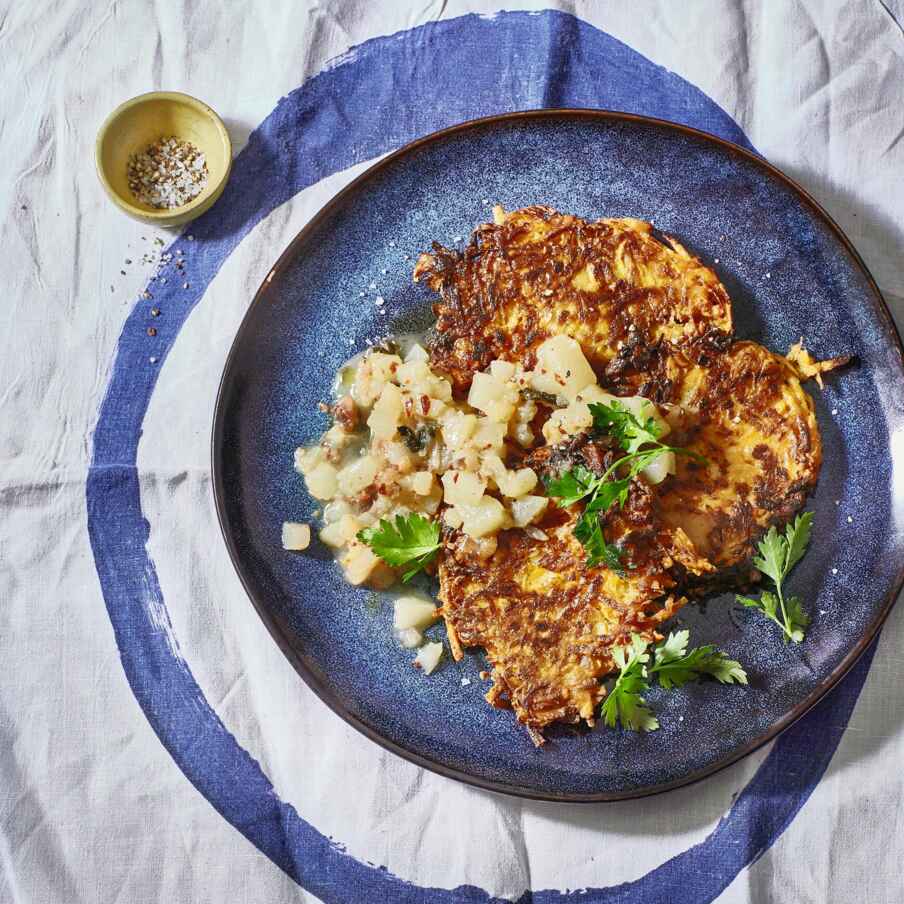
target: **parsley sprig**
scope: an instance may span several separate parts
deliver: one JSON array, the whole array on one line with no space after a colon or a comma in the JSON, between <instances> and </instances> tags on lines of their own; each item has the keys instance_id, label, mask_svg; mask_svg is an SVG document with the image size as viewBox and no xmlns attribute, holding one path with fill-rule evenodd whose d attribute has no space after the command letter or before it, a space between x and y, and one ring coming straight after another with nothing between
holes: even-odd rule
<instances>
[{"instance_id":1,"label":"parsley sprig","mask_svg":"<svg viewBox=\"0 0 904 904\"><path fill-rule=\"evenodd\" d=\"M650 689L654 676L665 690L680 688L690 681L708 676L723 684L747 684L747 675L742 666L712 645L706 645L687 651L689 631L682 630L672 633L650 651L648 642L635 633L631 635L630 643L613 651L613 657L620 671L601 708L601 713L608 727L614 727L620 723L625 728L636 731L653 731L659 727L659 721L642 696Z\"/></svg>"},{"instance_id":2,"label":"parsley sprig","mask_svg":"<svg viewBox=\"0 0 904 904\"><path fill-rule=\"evenodd\" d=\"M786 526L782 535L773 526L758 545L759 555L753 558L754 566L771 579L775 587L775 592L764 590L758 599L738 595L737 601L747 607L759 609L782 629L785 641L802 642L805 630L810 621L809 615L803 610L801 602L797 596L785 598L782 585L786 577L803 556L809 543L813 518L813 512L804 512Z\"/></svg>"},{"instance_id":3,"label":"parsley sprig","mask_svg":"<svg viewBox=\"0 0 904 904\"><path fill-rule=\"evenodd\" d=\"M626 504L632 480L661 455L668 452L690 456L702 461L702 456L693 451L664 444L658 440L662 430L652 416L642 420L626 409L620 402L613 400L612 404L592 403L588 406L593 417L595 431L612 435L627 454L618 459L599 477L581 464L546 482L547 495L558 499L558 506L565 508L587 498L585 508L574 529L574 534L586 549L588 567L603 564L615 571L621 572L620 550L617 545L608 543L605 539L600 518L616 501L621 508ZM615 476L620 468L627 468L622 477Z\"/></svg>"},{"instance_id":4,"label":"parsley sprig","mask_svg":"<svg viewBox=\"0 0 904 904\"><path fill-rule=\"evenodd\" d=\"M407 516L397 515L394 524L389 519L381 519L378 525L366 528L358 532L357 539L369 546L375 554L394 567L412 565L403 575L403 581L407 582L417 573L434 560L440 548L440 528L438 523L417 514L411 514Z\"/></svg>"}]
</instances>

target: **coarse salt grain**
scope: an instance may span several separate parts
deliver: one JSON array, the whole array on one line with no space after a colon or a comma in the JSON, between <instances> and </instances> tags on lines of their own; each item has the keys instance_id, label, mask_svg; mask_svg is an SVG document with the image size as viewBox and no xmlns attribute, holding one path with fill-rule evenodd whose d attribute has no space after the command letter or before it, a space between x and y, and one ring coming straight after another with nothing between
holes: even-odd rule
<instances>
[{"instance_id":1,"label":"coarse salt grain","mask_svg":"<svg viewBox=\"0 0 904 904\"><path fill-rule=\"evenodd\" d=\"M850 516L847 517L847 522L849 523L853 523L853 518Z\"/></svg>"}]
</instances>

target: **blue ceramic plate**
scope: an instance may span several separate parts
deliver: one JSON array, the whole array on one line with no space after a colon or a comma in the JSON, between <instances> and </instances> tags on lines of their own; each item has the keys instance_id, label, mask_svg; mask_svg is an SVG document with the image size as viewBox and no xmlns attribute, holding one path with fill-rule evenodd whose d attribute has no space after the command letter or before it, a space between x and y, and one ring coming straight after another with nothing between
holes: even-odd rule
<instances>
[{"instance_id":1,"label":"blue ceramic plate","mask_svg":"<svg viewBox=\"0 0 904 904\"><path fill-rule=\"evenodd\" d=\"M384 158L332 200L292 242L261 287L236 337L222 379L215 417L213 452L216 503L225 538L243 583L272 635L306 682L336 713L381 745L429 769L496 791L552 800L612 800L660 791L705 776L754 750L799 717L837 682L875 635L900 589L904 559L904 371L901 344L877 287L849 242L816 203L779 171L741 148L688 128L631 115L589 111L545 111L486 119L437 133ZM434 240L460 247L497 201L508 210L537 202L588 218L630 216L650 220L713 264L733 298L737 334L782 352L802 336L817 359L854 353L859 363L812 389L825 449L822 477L809 505L815 512L814 543L790 582L814 618L803 645L785 646L777 629L726 595L683 610L678 622L691 626L694 643L714 642L746 665L750 687L691 685L679 692L649 694L663 727L647 736L619 730L554 730L547 746L537 750L509 712L491 709L482 699L484 658L476 652L426 678L411 666L412 654L392 642L390 602L345 584L326 550L315 542L307 555L283 553L279 536L283 520L313 520L316 506L291 464L294 447L315 440L327 424L316 403L327 397L337 367L377 335L426 327L431 322L429 292L410 280L415 256ZM373 300L383 295L388 313L381 316Z\"/></svg>"}]
</instances>

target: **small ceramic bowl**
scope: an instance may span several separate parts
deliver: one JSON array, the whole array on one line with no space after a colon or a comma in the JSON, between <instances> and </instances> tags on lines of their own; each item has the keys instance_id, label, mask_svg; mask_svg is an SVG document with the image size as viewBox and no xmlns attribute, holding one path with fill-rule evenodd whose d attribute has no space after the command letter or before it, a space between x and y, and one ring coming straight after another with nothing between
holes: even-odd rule
<instances>
[{"instance_id":1,"label":"small ceramic bowl","mask_svg":"<svg viewBox=\"0 0 904 904\"><path fill-rule=\"evenodd\" d=\"M125 101L111 113L100 128L96 142L95 156L98 176L108 195L119 208L134 218L149 224L166 227L179 226L198 217L213 205L223 191L231 171L232 153L231 142L224 124L218 115L207 105L188 95L176 92L150 92ZM127 175L128 162L131 155L142 151L153 142L164 136L174 136L192 143L204 153L209 173L206 188L187 204L175 208L159 209L142 202L129 189Z\"/></svg>"}]
</instances>

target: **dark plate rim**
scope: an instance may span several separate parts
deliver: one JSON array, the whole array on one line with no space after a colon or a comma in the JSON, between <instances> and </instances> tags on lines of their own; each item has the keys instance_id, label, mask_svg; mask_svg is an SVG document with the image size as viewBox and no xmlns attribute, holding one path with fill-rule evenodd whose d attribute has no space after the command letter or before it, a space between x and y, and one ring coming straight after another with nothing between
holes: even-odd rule
<instances>
[{"instance_id":1,"label":"dark plate rim","mask_svg":"<svg viewBox=\"0 0 904 904\"><path fill-rule=\"evenodd\" d=\"M256 306L264 301L274 277L282 272L323 220L375 176L414 151L451 136L493 125L556 119L628 122L664 128L702 140L754 165L793 191L820 221L835 235L862 273L874 295L873 306L904 379L904 346L880 289L856 249L827 211L799 184L765 159L727 140L686 125L652 117L618 111L572 108L552 108L506 113L470 120L432 133L407 144L377 161L329 200L286 247L264 279L243 318L226 359L217 394L211 439L212 483L218 521L235 571L259 616L286 658L315 695L343 720L381 747L425 769L484 790L527 799L568 803L612 802L651 796L691 784L723 770L764 746L801 718L836 686L874 640L904 586L904 559L893 586L869 628L836 668L802 701L763 734L711 764L673 781L619 792L585 793L558 793L484 778L410 750L376 731L347 709L343 700L309 670L271 612L254 593L229 527L223 472L218 463L222 447L228 389L234 367Z\"/></svg>"}]
</instances>

